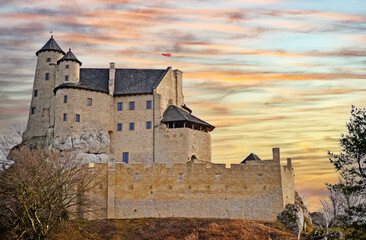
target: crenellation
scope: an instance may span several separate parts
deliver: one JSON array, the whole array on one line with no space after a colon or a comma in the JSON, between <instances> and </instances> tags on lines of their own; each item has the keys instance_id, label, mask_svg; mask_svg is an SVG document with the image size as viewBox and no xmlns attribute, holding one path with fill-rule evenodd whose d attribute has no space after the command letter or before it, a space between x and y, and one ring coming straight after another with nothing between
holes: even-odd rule
<instances>
[{"instance_id":1,"label":"crenellation","mask_svg":"<svg viewBox=\"0 0 366 240\"><path fill-rule=\"evenodd\" d=\"M114 63L110 63L109 68L80 68L82 64L70 50L66 54L52 37L36 54L38 57L27 129L23 136L23 142L30 145L35 142L44 148L75 151L80 159L89 165L89 171L98 171L98 176L95 180L100 186L85 194L93 201L84 212L80 207L80 216L89 219L112 218L157 217L182 217L227 218L273 220L286 205L294 202L294 177L291 159L287 158L287 166L280 166L280 148L273 148L273 160L261 160L256 154L250 154L242 163L229 165L212 163L211 140L210 133L215 127L193 115L191 110L185 105L182 86L183 72L177 69L130 69L116 68Z\"/></svg>"}]
</instances>

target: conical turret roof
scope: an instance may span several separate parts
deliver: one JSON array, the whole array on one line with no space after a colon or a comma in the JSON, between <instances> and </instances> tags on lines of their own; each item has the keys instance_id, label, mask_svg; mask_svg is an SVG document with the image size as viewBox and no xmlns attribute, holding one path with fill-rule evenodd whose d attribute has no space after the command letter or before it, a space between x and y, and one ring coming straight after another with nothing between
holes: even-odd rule
<instances>
[{"instance_id":1,"label":"conical turret roof","mask_svg":"<svg viewBox=\"0 0 366 240\"><path fill-rule=\"evenodd\" d=\"M71 51L71 48L69 48L69 50L61 59L57 61L58 65L61 61L66 61L66 60L70 61L74 61L80 64L81 67L82 64Z\"/></svg>"},{"instance_id":2,"label":"conical turret roof","mask_svg":"<svg viewBox=\"0 0 366 240\"><path fill-rule=\"evenodd\" d=\"M51 37L48 41L41 49L36 52L37 57L39 53L45 51L55 51L59 52L63 54L65 54L65 53L59 46L53 37L52 35Z\"/></svg>"},{"instance_id":3,"label":"conical turret roof","mask_svg":"<svg viewBox=\"0 0 366 240\"><path fill-rule=\"evenodd\" d=\"M261 160L256 154L252 153L249 155L248 156L248 157L244 159L241 163L246 163L246 161L261 161Z\"/></svg>"}]
</instances>

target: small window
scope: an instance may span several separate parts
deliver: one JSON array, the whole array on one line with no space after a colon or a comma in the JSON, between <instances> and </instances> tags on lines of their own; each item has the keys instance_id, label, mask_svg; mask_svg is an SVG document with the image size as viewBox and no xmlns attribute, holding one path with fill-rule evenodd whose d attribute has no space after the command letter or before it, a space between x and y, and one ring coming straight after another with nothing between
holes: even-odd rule
<instances>
[{"instance_id":1,"label":"small window","mask_svg":"<svg viewBox=\"0 0 366 240\"><path fill-rule=\"evenodd\" d=\"M150 122L146 122L146 129L151 129L151 122L149 121Z\"/></svg>"},{"instance_id":2,"label":"small window","mask_svg":"<svg viewBox=\"0 0 366 240\"><path fill-rule=\"evenodd\" d=\"M117 125L117 131L122 131L122 125L123 124L119 123Z\"/></svg>"},{"instance_id":3,"label":"small window","mask_svg":"<svg viewBox=\"0 0 366 240\"><path fill-rule=\"evenodd\" d=\"M124 152L123 155L123 159L122 159L124 163L128 163L129 161L129 153L128 152Z\"/></svg>"},{"instance_id":4,"label":"small window","mask_svg":"<svg viewBox=\"0 0 366 240\"><path fill-rule=\"evenodd\" d=\"M65 77L65 81L69 81L69 76L67 74Z\"/></svg>"},{"instance_id":5,"label":"small window","mask_svg":"<svg viewBox=\"0 0 366 240\"><path fill-rule=\"evenodd\" d=\"M123 103L117 103L117 111L122 111L123 109Z\"/></svg>"},{"instance_id":6,"label":"small window","mask_svg":"<svg viewBox=\"0 0 366 240\"><path fill-rule=\"evenodd\" d=\"M178 175L178 179L179 181L183 181L184 179L184 173L179 173Z\"/></svg>"},{"instance_id":7,"label":"small window","mask_svg":"<svg viewBox=\"0 0 366 240\"><path fill-rule=\"evenodd\" d=\"M69 65L65 65L65 68L68 69L69 69Z\"/></svg>"},{"instance_id":8,"label":"small window","mask_svg":"<svg viewBox=\"0 0 366 240\"><path fill-rule=\"evenodd\" d=\"M75 120L76 122L80 122L80 115L78 114L76 114L76 119Z\"/></svg>"},{"instance_id":9,"label":"small window","mask_svg":"<svg viewBox=\"0 0 366 240\"><path fill-rule=\"evenodd\" d=\"M37 108L33 107L31 109L31 114L35 114L36 113L36 109Z\"/></svg>"},{"instance_id":10,"label":"small window","mask_svg":"<svg viewBox=\"0 0 366 240\"><path fill-rule=\"evenodd\" d=\"M34 97L37 97L38 95L38 90L36 90L38 89L34 90Z\"/></svg>"},{"instance_id":11,"label":"small window","mask_svg":"<svg viewBox=\"0 0 366 240\"><path fill-rule=\"evenodd\" d=\"M134 176L134 181L140 181L140 174L139 173L135 173Z\"/></svg>"},{"instance_id":12,"label":"small window","mask_svg":"<svg viewBox=\"0 0 366 240\"><path fill-rule=\"evenodd\" d=\"M63 121L66 121L67 119L67 114L65 112L63 115Z\"/></svg>"},{"instance_id":13,"label":"small window","mask_svg":"<svg viewBox=\"0 0 366 240\"><path fill-rule=\"evenodd\" d=\"M47 62L51 62L51 58L47 58Z\"/></svg>"},{"instance_id":14,"label":"small window","mask_svg":"<svg viewBox=\"0 0 366 240\"><path fill-rule=\"evenodd\" d=\"M134 123L130 123L129 128L130 130L134 130Z\"/></svg>"},{"instance_id":15,"label":"small window","mask_svg":"<svg viewBox=\"0 0 366 240\"><path fill-rule=\"evenodd\" d=\"M87 104L88 106L92 106L92 99L90 98L87 99Z\"/></svg>"},{"instance_id":16,"label":"small window","mask_svg":"<svg viewBox=\"0 0 366 240\"><path fill-rule=\"evenodd\" d=\"M151 102L151 101L146 101L146 109L151 109L151 105L152 107Z\"/></svg>"},{"instance_id":17,"label":"small window","mask_svg":"<svg viewBox=\"0 0 366 240\"><path fill-rule=\"evenodd\" d=\"M50 76L49 72L48 74L47 72L45 75L45 80L49 80Z\"/></svg>"},{"instance_id":18,"label":"small window","mask_svg":"<svg viewBox=\"0 0 366 240\"><path fill-rule=\"evenodd\" d=\"M130 102L129 105L129 110L134 110L135 108L135 102Z\"/></svg>"},{"instance_id":19,"label":"small window","mask_svg":"<svg viewBox=\"0 0 366 240\"><path fill-rule=\"evenodd\" d=\"M64 103L68 103L67 102L68 98L67 100L67 95L65 95L64 98Z\"/></svg>"}]
</instances>

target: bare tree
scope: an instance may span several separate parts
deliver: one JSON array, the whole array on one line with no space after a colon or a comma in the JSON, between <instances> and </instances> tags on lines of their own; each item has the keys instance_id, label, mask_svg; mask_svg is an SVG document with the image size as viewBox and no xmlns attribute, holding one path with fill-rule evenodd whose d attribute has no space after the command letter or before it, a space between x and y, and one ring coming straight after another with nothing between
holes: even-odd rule
<instances>
[{"instance_id":1,"label":"bare tree","mask_svg":"<svg viewBox=\"0 0 366 240\"><path fill-rule=\"evenodd\" d=\"M7 130L1 133L0 138L0 170L4 167L8 167L10 166L12 162L8 159L8 155L11 149L15 146L21 143L22 139L22 133L24 132L25 128L25 124L21 123L15 123L14 125Z\"/></svg>"},{"instance_id":2,"label":"bare tree","mask_svg":"<svg viewBox=\"0 0 366 240\"><path fill-rule=\"evenodd\" d=\"M56 226L62 222L67 220L71 217L76 217L82 206L88 203L88 200L83 193L91 190L95 187L98 172L94 170L91 172L87 165L82 165L72 153L68 152L50 152L37 149L30 149L26 147L23 147L13 152L12 156L15 163L6 169L0 172L0 225L11 233L10 237L18 239L45 239Z\"/></svg>"}]
</instances>

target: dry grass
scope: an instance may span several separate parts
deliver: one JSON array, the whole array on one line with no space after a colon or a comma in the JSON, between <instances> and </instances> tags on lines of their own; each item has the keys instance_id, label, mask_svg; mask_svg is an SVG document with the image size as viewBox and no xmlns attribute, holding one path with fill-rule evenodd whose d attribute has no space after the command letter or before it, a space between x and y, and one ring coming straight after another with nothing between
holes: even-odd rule
<instances>
[{"instance_id":1,"label":"dry grass","mask_svg":"<svg viewBox=\"0 0 366 240\"><path fill-rule=\"evenodd\" d=\"M220 239L224 240L228 239L259 240L281 240L286 239L293 240L297 239L295 235L288 232L280 225L274 222L266 222L242 220L218 219L198 219L176 218L143 218L141 219L100 220L87 221L87 220L70 221L59 228L49 239L54 240L58 239L81 240L91 239L96 240L123 240L132 239L137 240L141 239L158 240L166 239L171 240L191 240Z\"/></svg>"}]
</instances>

